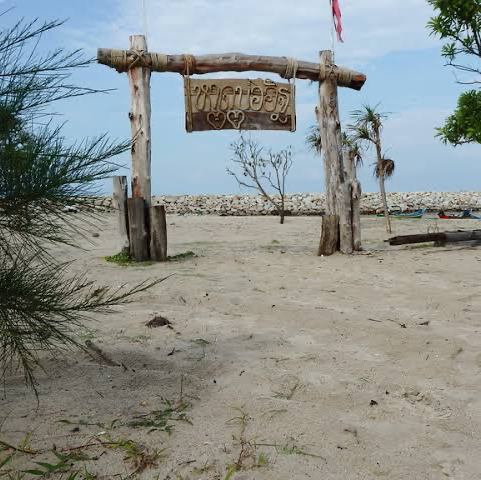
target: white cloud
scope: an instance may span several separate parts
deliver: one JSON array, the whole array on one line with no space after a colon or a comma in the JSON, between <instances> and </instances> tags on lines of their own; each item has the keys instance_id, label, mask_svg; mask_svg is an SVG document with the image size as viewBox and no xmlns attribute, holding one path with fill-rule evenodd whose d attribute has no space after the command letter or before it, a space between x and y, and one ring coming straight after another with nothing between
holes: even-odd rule
<instances>
[{"instance_id":1,"label":"white cloud","mask_svg":"<svg viewBox=\"0 0 481 480\"><path fill-rule=\"evenodd\" d=\"M328 0L304 0L297 2L282 0L245 0L241 2L232 0L145 0L149 46L151 50L169 53L218 53L232 51L252 53L293 56L300 59L315 60L319 50L331 48L331 20ZM434 45L436 40L430 37L425 25L433 11L425 0L340 0L343 16L345 44L336 44L339 62L361 66L365 61L396 51L408 51L425 48ZM98 46L122 48L127 46L129 34L144 32L139 0L116 0L113 11L104 12L105 18L91 25L87 36L82 27L83 37Z\"/></svg>"},{"instance_id":2,"label":"white cloud","mask_svg":"<svg viewBox=\"0 0 481 480\"><path fill-rule=\"evenodd\" d=\"M316 61L319 50L331 47L329 0L303 0L297 3L284 0L146 0L148 21L148 40L150 50L166 53L187 53L200 54L239 51L245 53L293 56L299 59ZM390 190L457 189L467 184L472 188L481 173L481 163L478 159L479 145L455 149L444 146L434 135L434 128L442 124L449 111L452 92L442 96L438 108L418 94L415 88L407 95L388 88L369 92L369 83L364 91L371 96L391 96L398 112L389 118L384 133L384 145L397 163L396 177L389 183ZM440 42L430 36L425 24L433 13L426 0L340 0L343 15L345 44L337 45L337 63L364 71L372 77L384 69L382 62L370 62L394 52L407 52L426 49ZM205 134L201 137L186 137L179 142L183 113L181 80L170 93L180 101L154 109L156 114L164 119L162 135L164 142L154 141L154 151L162 146L166 159L162 165L163 178L169 178L168 184L157 183L158 192L174 188L179 192L185 189L201 191L205 181L205 191L218 191L225 187L224 163L229 157L229 134ZM307 82L298 82L297 99L298 132L287 137L271 132L262 132L261 143L281 149L291 142L297 153L296 169L292 174L292 187L296 189L322 190L322 161L307 151L304 138L307 127L314 122L313 109L318 100L316 88ZM87 26L79 23L70 24L72 41L86 48L93 56L97 47L127 48L129 35L143 32L138 0L110 0L115 7L109 11L104 8L99 17ZM371 159L366 157L366 166L360 173L366 191L378 189L371 175ZM167 160L172 157L185 158L185 168L180 171ZM202 182L193 179L190 185L185 184L185 169L194 178L202 175ZM210 183L204 173L205 165L209 165ZM219 169L215 176L210 170ZM349 97L345 102L352 105Z\"/></svg>"}]
</instances>

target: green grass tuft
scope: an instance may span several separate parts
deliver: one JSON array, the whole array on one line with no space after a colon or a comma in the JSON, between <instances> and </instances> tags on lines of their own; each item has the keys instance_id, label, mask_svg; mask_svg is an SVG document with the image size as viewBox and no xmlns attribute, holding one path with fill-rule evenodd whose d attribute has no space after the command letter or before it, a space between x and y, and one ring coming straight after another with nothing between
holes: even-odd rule
<instances>
[{"instance_id":1,"label":"green grass tuft","mask_svg":"<svg viewBox=\"0 0 481 480\"><path fill-rule=\"evenodd\" d=\"M184 260L182 259L197 257L197 255L192 251L188 251L186 252L180 253L172 256L168 256L168 261L173 261Z\"/></svg>"},{"instance_id":2,"label":"green grass tuft","mask_svg":"<svg viewBox=\"0 0 481 480\"><path fill-rule=\"evenodd\" d=\"M147 261L139 262L132 259L129 253L118 253L111 256L106 256L105 259L108 262L117 264L117 265L126 267L129 266L150 266L156 263L152 261ZM167 260L170 262L184 260L184 259L198 257L193 251L188 251L186 252L180 253L172 256L168 256Z\"/></svg>"},{"instance_id":3,"label":"green grass tuft","mask_svg":"<svg viewBox=\"0 0 481 480\"><path fill-rule=\"evenodd\" d=\"M154 264L155 262L151 261L147 261L141 262L136 261L131 258L130 254L126 253L118 253L112 256L106 256L105 259L107 262L114 263L120 266L149 266Z\"/></svg>"}]
</instances>

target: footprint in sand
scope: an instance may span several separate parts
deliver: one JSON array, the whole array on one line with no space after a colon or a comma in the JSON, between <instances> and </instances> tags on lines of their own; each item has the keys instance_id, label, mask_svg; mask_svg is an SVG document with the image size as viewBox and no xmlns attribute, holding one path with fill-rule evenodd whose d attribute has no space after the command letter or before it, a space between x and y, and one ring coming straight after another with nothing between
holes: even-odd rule
<instances>
[{"instance_id":1,"label":"footprint in sand","mask_svg":"<svg viewBox=\"0 0 481 480\"><path fill-rule=\"evenodd\" d=\"M451 416L452 412L450 407L444 405L429 392L424 393L415 388L410 388L401 396L407 401L418 408L422 408L424 414L429 414L430 411L433 417L442 419L446 419Z\"/></svg>"}]
</instances>

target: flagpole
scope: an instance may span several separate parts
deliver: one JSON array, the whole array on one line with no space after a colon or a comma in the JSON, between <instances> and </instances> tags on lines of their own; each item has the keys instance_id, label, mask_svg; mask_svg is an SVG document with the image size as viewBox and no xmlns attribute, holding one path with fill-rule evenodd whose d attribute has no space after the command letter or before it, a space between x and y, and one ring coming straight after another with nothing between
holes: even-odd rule
<instances>
[{"instance_id":1,"label":"flagpole","mask_svg":"<svg viewBox=\"0 0 481 480\"><path fill-rule=\"evenodd\" d=\"M330 14L331 20L330 18L331 28L331 48L333 57L332 59L334 64L335 62L335 33L333 17L333 13L332 0L329 0L330 8Z\"/></svg>"},{"instance_id":2,"label":"flagpole","mask_svg":"<svg viewBox=\"0 0 481 480\"><path fill-rule=\"evenodd\" d=\"M148 40L148 26L146 10L146 1L144 0L139 0L139 12L140 22L142 25L144 31L144 35L146 39L146 43Z\"/></svg>"}]
</instances>

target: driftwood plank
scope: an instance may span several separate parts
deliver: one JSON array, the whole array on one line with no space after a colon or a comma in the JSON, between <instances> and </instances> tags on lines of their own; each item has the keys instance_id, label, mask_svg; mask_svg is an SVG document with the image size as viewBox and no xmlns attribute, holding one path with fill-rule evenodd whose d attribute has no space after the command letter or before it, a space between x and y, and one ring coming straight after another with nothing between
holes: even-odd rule
<instances>
[{"instance_id":1,"label":"driftwood plank","mask_svg":"<svg viewBox=\"0 0 481 480\"><path fill-rule=\"evenodd\" d=\"M409 244L431 242L439 242L439 244L457 242L481 240L481 230L476 230L472 231L441 232L398 236L386 240L389 244L395 246Z\"/></svg>"},{"instance_id":2,"label":"driftwood plank","mask_svg":"<svg viewBox=\"0 0 481 480\"><path fill-rule=\"evenodd\" d=\"M263 79L189 79L185 84L186 130L191 131L225 130L229 129L242 130L280 130L295 131L295 86L288 83L279 83Z\"/></svg>"}]
</instances>

